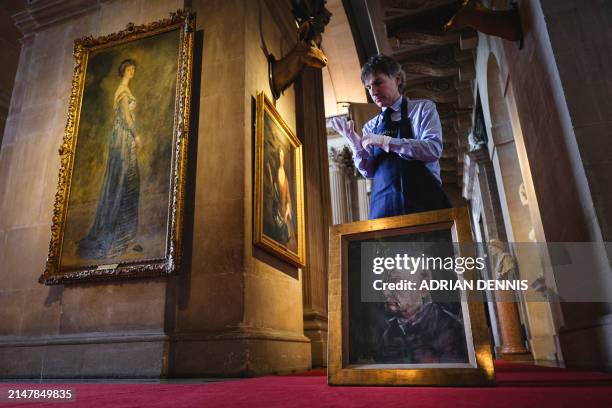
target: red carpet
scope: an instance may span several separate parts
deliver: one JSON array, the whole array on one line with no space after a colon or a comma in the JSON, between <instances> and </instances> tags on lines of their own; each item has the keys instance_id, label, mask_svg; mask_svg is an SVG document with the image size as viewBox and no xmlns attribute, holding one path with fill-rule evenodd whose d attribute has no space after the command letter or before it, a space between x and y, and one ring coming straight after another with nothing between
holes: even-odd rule
<instances>
[{"instance_id":1,"label":"red carpet","mask_svg":"<svg viewBox=\"0 0 612 408\"><path fill-rule=\"evenodd\" d=\"M201 384L176 385L170 384L74 384L69 386L76 390L76 401L67 403L8 404L4 401L0 402L0 408L11 407L85 407L90 408L113 407L291 407L365 407L378 406L387 408L402 407L421 407L476 408L481 407L524 408L566 407L570 408L612 407L612 374L585 372L502 362L496 362L497 387L482 388L372 387L327 387L324 370L314 370L306 373L286 376L272 376L250 379ZM59 384L48 384L46 388L61 388ZM11 384L0 384L0 388L7 389ZM31 387L41 388L46 386L38 384Z\"/></svg>"}]
</instances>

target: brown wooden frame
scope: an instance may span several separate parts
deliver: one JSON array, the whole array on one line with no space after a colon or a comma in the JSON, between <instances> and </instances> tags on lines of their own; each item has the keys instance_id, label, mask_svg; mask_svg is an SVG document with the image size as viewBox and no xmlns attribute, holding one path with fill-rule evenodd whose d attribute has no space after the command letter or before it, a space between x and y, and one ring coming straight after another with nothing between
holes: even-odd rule
<instances>
[{"instance_id":1,"label":"brown wooden frame","mask_svg":"<svg viewBox=\"0 0 612 408\"><path fill-rule=\"evenodd\" d=\"M348 365L348 241L367 239L382 233L386 236L450 229L453 241L463 244L472 242L468 213L466 208L456 208L338 225L330 228L329 303L328 363L328 383L332 385L436 385L440 386L461 385L494 385L495 377L491 348L484 308L481 303L463 301L464 317L467 309L468 320L464 322L468 344L471 337L473 348L473 364L469 367L458 367L452 365L432 368L396 368L388 364L380 364L381 368L371 367L377 365L369 364L365 367ZM474 279L466 271L464 279ZM462 252L461 256L474 256ZM462 245L463 252L466 246Z\"/></svg>"}]
</instances>

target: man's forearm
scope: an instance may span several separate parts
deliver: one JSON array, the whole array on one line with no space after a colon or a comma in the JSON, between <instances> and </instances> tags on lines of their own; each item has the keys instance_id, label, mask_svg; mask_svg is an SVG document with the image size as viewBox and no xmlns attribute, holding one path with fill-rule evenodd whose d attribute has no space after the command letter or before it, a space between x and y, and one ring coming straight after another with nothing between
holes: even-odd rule
<instances>
[{"instance_id":1,"label":"man's forearm","mask_svg":"<svg viewBox=\"0 0 612 408\"><path fill-rule=\"evenodd\" d=\"M394 138L389 141L389 151L396 153L405 159L418 160L424 162L430 162L439 160L442 150L442 142L439 140L434 138L425 140L403 139Z\"/></svg>"}]
</instances>

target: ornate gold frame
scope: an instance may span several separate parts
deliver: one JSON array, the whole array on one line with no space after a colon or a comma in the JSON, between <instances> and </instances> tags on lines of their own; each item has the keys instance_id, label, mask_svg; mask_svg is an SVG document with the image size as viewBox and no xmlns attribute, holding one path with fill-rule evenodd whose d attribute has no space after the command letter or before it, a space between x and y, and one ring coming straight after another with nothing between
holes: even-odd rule
<instances>
[{"instance_id":1,"label":"ornate gold frame","mask_svg":"<svg viewBox=\"0 0 612 408\"><path fill-rule=\"evenodd\" d=\"M89 280L103 280L166 275L177 272L180 266L182 247L182 232L190 109L195 14L187 10L179 10L170 14L169 18L143 25L128 24L125 30L96 38L89 36L75 40L74 51L75 64L67 120L63 142L59 150L61 165L53 212L50 243L45 270L38 281L47 285ZM166 254L164 258L109 265L95 265L74 270L60 270L60 259L64 236L64 231L74 163L82 98L88 59L91 51L116 45L170 31L176 29L180 30L180 39L178 53L178 68L174 118L173 153L171 169L170 208L168 221Z\"/></svg>"},{"instance_id":2,"label":"ornate gold frame","mask_svg":"<svg viewBox=\"0 0 612 408\"><path fill-rule=\"evenodd\" d=\"M332 385L477 385L494 385L495 377L491 348L484 309L480 303L467 302L469 320L466 324L466 334L469 338L467 328L471 327L475 365L468 367L420 368L390 368L389 365L381 364L381 368L372 368L370 363L366 369L348 365L348 241L370 238L375 234L383 233L389 236L424 231L446 230L450 229L454 242L465 243L472 243L468 212L466 208L456 208L338 225L330 228L329 303L328 364L328 383ZM473 279L466 273L465 279Z\"/></svg>"},{"instance_id":3,"label":"ornate gold frame","mask_svg":"<svg viewBox=\"0 0 612 408\"><path fill-rule=\"evenodd\" d=\"M256 99L255 142L255 167L254 190L254 244L292 264L299 267L305 267L305 235L304 212L303 166L302 157L302 147L301 143L282 118L272 103L263 92L259 92ZM266 111L283 132L291 145L295 149L296 189L297 234L298 248L297 253L264 234L263 229L263 196L264 188L263 184L264 160L264 115Z\"/></svg>"}]
</instances>

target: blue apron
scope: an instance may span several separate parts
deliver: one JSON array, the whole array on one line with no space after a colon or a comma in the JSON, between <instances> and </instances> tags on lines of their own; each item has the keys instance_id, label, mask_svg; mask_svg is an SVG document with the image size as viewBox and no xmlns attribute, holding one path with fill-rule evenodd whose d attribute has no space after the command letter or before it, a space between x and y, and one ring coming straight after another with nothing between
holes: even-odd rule
<instances>
[{"instance_id":1,"label":"blue apron","mask_svg":"<svg viewBox=\"0 0 612 408\"><path fill-rule=\"evenodd\" d=\"M374 148L373 153L374 164L373 162L374 175L371 196L369 219L373 219L414 213L447 208L452 208L451 204L434 175L430 172L422 161L405 159L393 152L388 153L380 148ZM398 123L390 120L391 107L387 109L389 117L378 123L375 129L376 134L409 139L414 139L411 122L408 116L407 99L404 98L401 105L401 119Z\"/></svg>"}]
</instances>

